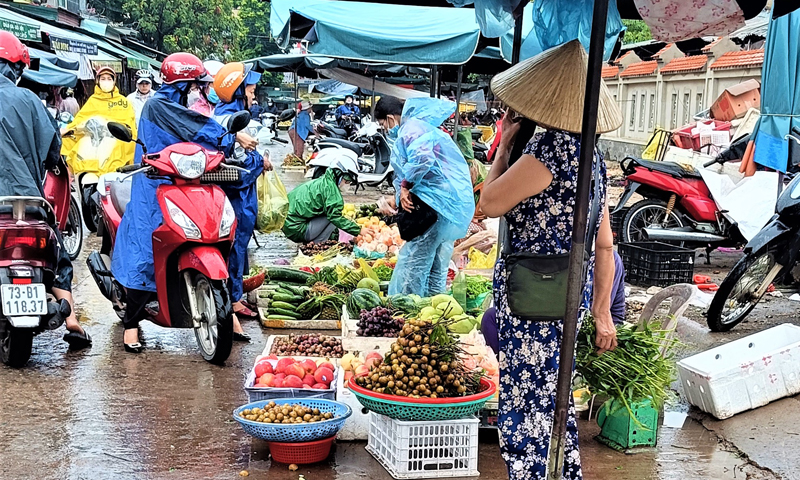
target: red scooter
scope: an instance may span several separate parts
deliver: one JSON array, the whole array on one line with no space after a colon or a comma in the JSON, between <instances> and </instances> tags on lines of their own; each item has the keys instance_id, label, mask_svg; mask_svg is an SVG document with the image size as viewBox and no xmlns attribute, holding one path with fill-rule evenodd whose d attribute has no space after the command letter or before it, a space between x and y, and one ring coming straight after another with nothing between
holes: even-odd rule
<instances>
[{"instance_id":1,"label":"red scooter","mask_svg":"<svg viewBox=\"0 0 800 480\"><path fill-rule=\"evenodd\" d=\"M67 300L56 301L52 296L52 292L60 246L51 225L57 224L62 231L69 222L71 202L70 176L66 167L62 162L53 172L48 172L44 184L45 198L16 196L0 197L0 297L2 304L2 315L0 319L0 360L11 367L23 367L31 357L33 337L42 331L58 329L72 312Z\"/></svg>"},{"instance_id":2,"label":"red scooter","mask_svg":"<svg viewBox=\"0 0 800 480\"><path fill-rule=\"evenodd\" d=\"M144 153L141 164L123 167L118 170L124 175L108 174L103 176L100 190L104 228L103 252L94 251L87 260L90 271L104 296L111 300L120 315L125 303L125 290L114 278L110 270L112 250L120 222L131 196L131 175L144 174L173 181L157 187L157 198L165 222L153 232L155 273L157 300L146 307L152 322L165 328L193 328L203 359L221 365L231 353L233 332L233 312L227 286L228 279L227 258L232 246L236 224L235 213L223 190L214 184L238 179L241 168L224 164L224 153L205 149L195 143L177 143L153 154ZM248 126L250 113L241 112L232 116L229 123L229 131L234 134ZM132 141L130 130L124 125L112 122L107 125L114 138L127 142Z\"/></svg>"},{"instance_id":3,"label":"red scooter","mask_svg":"<svg viewBox=\"0 0 800 480\"><path fill-rule=\"evenodd\" d=\"M650 161L628 157L620 162L626 181L625 191L612 215L622 210L635 192L645 198L630 207L622 223L622 242L632 242L654 240L692 248L705 247L710 251L717 247L742 245L746 242L739 232L734 221L723 211L719 210L699 172L695 168L668 161ZM704 166L724 162L724 158L719 157Z\"/></svg>"}]
</instances>

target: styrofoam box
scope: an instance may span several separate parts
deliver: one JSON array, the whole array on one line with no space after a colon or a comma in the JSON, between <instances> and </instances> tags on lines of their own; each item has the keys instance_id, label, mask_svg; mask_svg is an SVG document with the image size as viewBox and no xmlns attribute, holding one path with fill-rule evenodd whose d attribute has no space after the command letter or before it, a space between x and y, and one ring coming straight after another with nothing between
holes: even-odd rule
<instances>
[{"instance_id":1,"label":"styrofoam box","mask_svg":"<svg viewBox=\"0 0 800 480\"><path fill-rule=\"evenodd\" d=\"M384 467L394 479L422 479L479 476L478 465L478 440L479 420L475 417L457 420L412 422L397 420L371 412L368 444L366 448Z\"/></svg>"},{"instance_id":2,"label":"styrofoam box","mask_svg":"<svg viewBox=\"0 0 800 480\"><path fill-rule=\"evenodd\" d=\"M356 440L367 440L369 436L369 423L370 412L359 402L357 398L346 385L344 378L345 375L339 375L337 379L337 401L349 405L352 410L352 415L345 423L337 436L337 440L351 441Z\"/></svg>"},{"instance_id":3,"label":"styrofoam box","mask_svg":"<svg viewBox=\"0 0 800 480\"><path fill-rule=\"evenodd\" d=\"M303 356L297 355L293 355L290 357L299 360L311 359L315 361L324 360L330 361L333 365L338 367L340 363L340 358L336 357ZM271 353L272 347L277 337L278 338L286 338L290 335L270 335L267 340L267 343L262 353L263 356L269 356ZM336 338L342 338L330 335L326 335ZM278 358L282 358L287 356L278 356ZM348 351L344 347L343 350Z\"/></svg>"},{"instance_id":4,"label":"styrofoam box","mask_svg":"<svg viewBox=\"0 0 800 480\"><path fill-rule=\"evenodd\" d=\"M764 331L742 338L677 362L680 379L689 402L719 419L729 418L737 413L762 406L780 398L800 393L800 327L789 324L783 324Z\"/></svg>"},{"instance_id":5,"label":"styrofoam box","mask_svg":"<svg viewBox=\"0 0 800 480\"><path fill-rule=\"evenodd\" d=\"M344 351L358 355L359 353L363 355L371 351L379 351L382 355L391 350L391 345L397 340L396 338L376 337L365 337L356 335L358 320L351 319L345 305L343 309L341 322L342 326L342 342Z\"/></svg>"}]
</instances>

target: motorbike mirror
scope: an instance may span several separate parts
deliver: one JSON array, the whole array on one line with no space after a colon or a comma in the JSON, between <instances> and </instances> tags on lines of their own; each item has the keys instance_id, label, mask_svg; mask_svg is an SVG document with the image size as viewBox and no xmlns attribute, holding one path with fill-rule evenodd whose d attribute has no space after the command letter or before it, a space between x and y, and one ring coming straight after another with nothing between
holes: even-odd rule
<instances>
[{"instance_id":1,"label":"motorbike mirror","mask_svg":"<svg viewBox=\"0 0 800 480\"><path fill-rule=\"evenodd\" d=\"M247 111L243 110L231 116L228 122L228 131L231 133L236 133L242 130L248 126L251 118L250 113Z\"/></svg>"},{"instance_id":2,"label":"motorbike mirror","mask_svg":"<svg viewBox=\"0 0 800 480\"><path fill-rule=\"evenodd\" d=\"M107 127L112 136L121 141L126 142L131 142L133 139L132 132L129 127L121 123L115 122L108 122Z\"/></svg>"},{"instance_id":3,"label":"motorbike mirror","mask_svg":"<svg viewBox=\"0 0 800 480\"><path fill-rule=\"evenodd\" d=\"M279 116L279 122L284 122L290 120L295 116L296 112L294 109L286 109L281 112Z\"/></svg>"}]
</instances>

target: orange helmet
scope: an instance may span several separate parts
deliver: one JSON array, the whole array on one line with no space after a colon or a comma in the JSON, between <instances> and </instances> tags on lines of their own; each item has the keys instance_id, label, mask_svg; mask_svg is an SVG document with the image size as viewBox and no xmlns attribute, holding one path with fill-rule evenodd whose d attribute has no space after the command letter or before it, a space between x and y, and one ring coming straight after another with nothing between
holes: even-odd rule
<instances>
[{"instance_id":1,"label":"orange helmet","mask_svg":"<svg viewBox=\"0 0 800 480\"><path fill-rule=\"evenodd\" d=\"M251 71L251 67L240 62L233 62L225 65L219 70L215 76L214 83L214 90L221 101L228 103L232 102L237 96L237 90L243 85L249 85L257 83L261 75Z\"/></svg>"}]
</instances>

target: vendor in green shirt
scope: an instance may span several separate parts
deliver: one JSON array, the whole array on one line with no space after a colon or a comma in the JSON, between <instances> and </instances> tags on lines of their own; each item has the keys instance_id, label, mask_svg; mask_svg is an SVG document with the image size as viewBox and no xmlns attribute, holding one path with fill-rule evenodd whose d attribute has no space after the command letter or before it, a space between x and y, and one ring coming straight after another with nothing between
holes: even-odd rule
<instances>
[{"instance_id":1,"label":"vendor in green shirt","mask_svg":"<svg viewBox=\"0 0 800 480\"><path fill-rule=\"evenodd\" d=\"M339 169L328 169L323 176L308 182L297 187L288 194L289 202L289 212L282 231L289 239L297 243L320 242L330 239L336 230L340 229L352 235L356 236L360 234L361 228L358 224L342 216L344 200L339 189L340 182L347 174Z\"/></svg>"}]
</instances>

